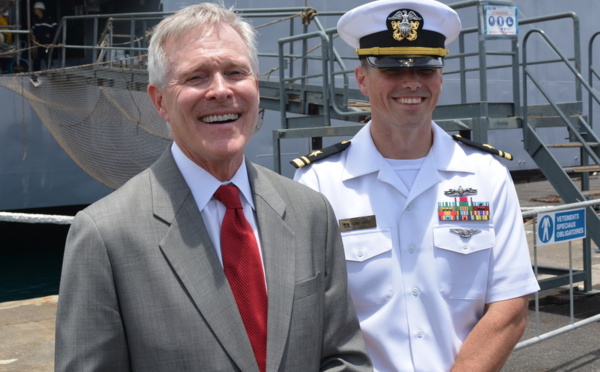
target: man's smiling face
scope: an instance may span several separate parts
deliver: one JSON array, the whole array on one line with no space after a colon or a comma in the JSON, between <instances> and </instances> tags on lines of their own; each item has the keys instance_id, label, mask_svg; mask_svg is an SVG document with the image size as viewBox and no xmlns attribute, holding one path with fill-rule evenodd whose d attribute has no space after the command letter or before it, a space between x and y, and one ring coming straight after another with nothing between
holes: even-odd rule
<instances>
[{"instance_id":1,"label":"man's smiling face","mask_svg":"<svg viewBox=\"0 0 600 372\"><path fill-rule=\"evenodd\" d=\"M236 168L241 164L245 147L253 135L258 117L259 95L258 82L252 67L248 49L237 32L227 25L223 25L186 33L181 38L169 41L164 48L169 61L164 90L155 87L148 89L161 117L170 123L174 141L190 159L213 174L213 169Z\"/></svg>"}]
</instances>

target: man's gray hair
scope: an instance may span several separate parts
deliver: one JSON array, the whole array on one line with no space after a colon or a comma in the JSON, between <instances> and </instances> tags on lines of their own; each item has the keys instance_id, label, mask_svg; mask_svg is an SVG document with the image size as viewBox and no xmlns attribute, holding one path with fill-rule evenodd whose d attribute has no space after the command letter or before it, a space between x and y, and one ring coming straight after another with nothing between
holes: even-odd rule
<instances>
[{"instance_id":1,"label":"man's gray hair","mask_svg":"<svg viewBox=\"0 0 600 372\"><path fill-rule=\"evenodd\" d=\"M254 73L258 73L258 60L256 44L256 33L253 27L231 9L227 9L222 5L210 3L200 3L183 8L176 13L162 20L156 27L152 34L148 50L148 67L149 83L164 89L166 76L171 66L164 50L166 43L170 40L175 40L188 32L195 32L199 29L208 28L222 24L227 24L238 33L248 49L251 66Z\"/></svg>"}]
</instances>

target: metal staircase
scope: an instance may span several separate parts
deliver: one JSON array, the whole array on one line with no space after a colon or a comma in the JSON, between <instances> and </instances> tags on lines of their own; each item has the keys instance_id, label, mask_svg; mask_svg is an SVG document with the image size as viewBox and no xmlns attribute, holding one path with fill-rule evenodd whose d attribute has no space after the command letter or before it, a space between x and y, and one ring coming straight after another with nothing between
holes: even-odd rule
<instances>
[{"instance_id":1,"label":"metal staircase","mask_svg":"<svg viewBox=\"0 0 600 372\"><path fill-rule=\"evenodd\" d=\"M528 119L532 116L531 108L527 106L528 94L524 94L523 121L523 135L525 148L566 204L584 201L600 194L600 190L590 190L590 174L600 172L600 138L594 131L590 124L592 115L587 116L583 114L582 91L586 92L589 96L589 108L590 114L594 105L600 103L600 94L590 85L598 75L593 66L592 59L592 46L597 33L592 38L589 43L589 84L583 77L580 71L574 66L580 66L577 48L575 52L576 59L572 63L542 30L535 29L528 32L523 41L523 91L527 93L530 81L542 95L547 98L552 110L567 132L567 142L558 144L545 142L539 134L536 125ZM575 81L575 94L577 101L572 104L577 111L570 114L550 99L550 94L533 72L531 68L532 62L528 60L528 44L531 38L536 36L542 39L545 43L559 58L553 63L559 63L567 67ZM584 281L585 290L591 290L591 276L583 274L591 269L591 240L600 246L600 218L597 213L592 207L588 207L586 213L587 235L589 239L584 239L583 251L584 271L575 273L575 276ZM576 148L580 150L580 164L575 166L562 166L556 154L552 149L569 149ZM575 173L580 179L579 186L575 183L573 177ZM554 268L548 268L547 272L561 275ZM575 47L579 46L579 39L574 42ZM578 19L574 15L574 21L577 26ZM579 34L575 32L575 37L579 38Z\"/></svg>"}]
</instances>

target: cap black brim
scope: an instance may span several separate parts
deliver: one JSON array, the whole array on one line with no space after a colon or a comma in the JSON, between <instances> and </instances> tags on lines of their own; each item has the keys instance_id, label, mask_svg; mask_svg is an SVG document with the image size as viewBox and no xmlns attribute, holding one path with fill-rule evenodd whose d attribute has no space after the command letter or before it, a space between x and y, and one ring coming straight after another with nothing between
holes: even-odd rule
<instances>
[{"instance_id":1,"label":"cap black brim","mask_svg":"<svg viewBox=\"0 0 600 372\"><path fill-rule=\"evenodd\" d=\"M444 66L444 62L442 57L432 56L383 56L379 57L375 56L366 56L365 58L370 66L377 68L440 68Z\"/></svg>"}]
</instances>

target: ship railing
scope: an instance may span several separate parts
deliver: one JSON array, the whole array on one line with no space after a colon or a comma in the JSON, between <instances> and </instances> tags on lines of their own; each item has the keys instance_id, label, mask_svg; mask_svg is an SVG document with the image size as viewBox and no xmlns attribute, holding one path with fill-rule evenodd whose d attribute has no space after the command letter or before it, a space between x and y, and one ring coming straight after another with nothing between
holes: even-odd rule
<instances>
[{"instance_id":1,"label":"ship railing","mask_svg":"<svg viewBox=\"0 0 600 372\"><path fill-rule=\"evenodd\" d=\"M590 87L593 91L597 91L594 87L594 81L600 79L600 73L598 69L594 64L594 45L597 39L600 34L600 30L592 35L589 41L588 46L588 82ZM588 110L588 114L589 122L593 124L593 110L595 105L594 100L596 104L600 104L594 96L589 95L589 99L588 103L589 107Z\"/></svg>"},{"instance_id":2,"label":"ship railing","mask_svg":"<svg viewBox=\"0 0 600 372\"><path fill-rule=\"evenodd\" d=\"M515 351L566 333L590 324L600 321L600 309L593 315L581 320L575 321L575 294L579 292L587 296L599 294L598 290L582 290L574 284L591 280L591 271L585 268L585 260L586 238L584 234L583 238L570 240L553 244L567 245L568 251L568 270L556 269L555 271L568 278L568 286L564 286L568 292L569 310L569 324L555 329L542 331L540 317L540 301L541 293L537 292L533 295L535 323L534 334L530 335L526 333L516 346ZM534 241L529 245L532 250L533 269L542 289L556 288L564 282L553 276L548 276L543 273L548 269L538 262L538 249L541 245L538 232L539 224L538 218L539 214L568 213L581 208L592 210L600 205L600 199L564 204L556 207L527 209L522 212L523 219L531 221L531 235ZM583 266L582 270L574 269L573 244L579 244L580 241L584 249L582 261L576 266ZM594 228L586 217L584 231L585 233Z\"/></svg>"},{"instance_id":3,"label":"ship railing","mask_svg":"<svg viewBox=\"0 0 600 372\"><path fill-rule=\"evenodd\" d=\"M66 16L62 17L57 29L54 42L60 49L59 68L65 68L69 63L69 51L83 52L88 54L82 59L91 63L102 61L107 56L127 56L132 57L147 54L147 45L149 38L148 30L171 12L141 12L136 13L101 14ZM70 40L70 35L84 35L86 32L81 32L81 28L91 31L91 39L94 43L89 43L85 39L80 42ZM116 43L114 39L124 38L124 42ZM116 29L122 33L115 33Z\"/></svg>"}]
</instances>

